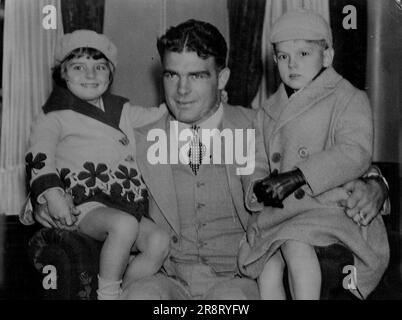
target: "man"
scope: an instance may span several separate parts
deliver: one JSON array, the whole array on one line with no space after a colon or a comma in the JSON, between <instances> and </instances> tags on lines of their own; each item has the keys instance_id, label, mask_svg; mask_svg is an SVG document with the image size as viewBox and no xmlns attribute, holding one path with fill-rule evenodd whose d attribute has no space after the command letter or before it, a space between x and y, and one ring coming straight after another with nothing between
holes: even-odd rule
<instances>
[{"instance_id":1,"label":"man","mask_svg":"<svg viewBox=\"0 0 402 320\"><path fill-rule=\"evenodd\" d=\"M259 299L259 294L255 281L239 277L236 262L238 246L246 228L249 215L243 204L243 190L248 187L249 177L236 175L235 170L236 165L228 163L223 166L215 164L201 164L199 171L195 175L187 164L167 165L150 165L145 156L153 142L146 141L147 134L151 128L158 128L171 133L172 120L179 121L178 129L196 125L203 128L232 129L244 129L249 127L254 116L253 111L239 107L228 106L220 101L220 91L223 90L229 78L229 71L226 65L227 48L223 37L215 27L207 23L191 20L168 30L166 34L158 40L157 46L163 65L163 80L166 102L171 114L152 125L142 128L137 140L138 162L145 182L153 198L150 205L150 216L159 224L164 226L172 235L172 248L163 273L137 282L130 281L130 275L126 275L123 298L136 299ZM262 157L259 151L265 148L259 143L257 132L256 145L256 158ZM352 189L357 183L347 186Z\"/></svg>"},{"instance_id":2,"label":"man","mask_svg":"<svg viewBox=\"0 0 402 320\"><path fill-rule=\"evenodd\" d=\"M181 141L176 141L180 133L193 126L198 126L199 130L208 129L230 130L250 128L255 114L253 110L230 106L220 101L221 93L229 78L230 72L226 65L227 46L224 38L213 25L203 22L190 20L169 29L166 34L159 39L157 44L163 67L163 80L166 102L171 114L162 118L152 125L144 127L137 132L137 157L138 165L150 194L149 216L159 225L171 234L171 252L164 265L163 271L154 276L135 281L126 273L121 299L260 299L256 282L239 276L236 261L239 244L246 230L249 215L244 206L244 195L243 186L247 185L250 176L237 175L238 166L234 163L219 164L214 161L210 164L178 161L170 164L151 164L149 152L156 142L147 140L149 132L156 129L166 133L169 144L166 150L177 152L180 158L193 154ZM382 183L355 181L347 186L351 193L347 203L351 217L355 217L363 207L368 211L377 213L384 201L386 192L381 190ZM49 226L50 217L39 211L35 218L43 224ZM256 132L256 157L262 156L265 151ZM205 160L203 147L199 158ZM378 199L372 197L378 194Z\"/></svg>"}]
</instances>

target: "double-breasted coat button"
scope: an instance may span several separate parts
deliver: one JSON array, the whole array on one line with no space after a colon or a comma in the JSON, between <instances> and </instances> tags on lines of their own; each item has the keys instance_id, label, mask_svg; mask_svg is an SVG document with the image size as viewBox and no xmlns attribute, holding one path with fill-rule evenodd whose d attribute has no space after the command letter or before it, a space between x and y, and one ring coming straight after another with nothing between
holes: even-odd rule
<instances>
[{"instance_id":1,"label":"double-breasted coat button","mask_svg":"<svg viewBox=\"0 0 402 320\"><path fill-rule=\"evenodd\" d=\"M127 146L129 143L130 142L127 136L125 136L120 139L119 140L119 141L122 145Z\"/></svg>"},{"instance_id":2,"label":"double-breasted coat button","mask_svg":"<svg viewBox=\"0 0 402 320\"><path fill-rule=\"evenodd\" d=\"M309 155L308 149L305 147L300 147L298 151L299 156L302 158L307 158Z\"/></svg>"},{"instance_id":3,"label":"double-breasted coat button","mask_svg":"<svg viewBox=\"0 0 402 320\"><path fill-rule=\"evenodd\" d=\"M131 162L135 161L135 157L132 155L128 155L125 159L125 161Z\"/></svg>"},{"instance_id":4,"label":"double-breasted coat button","mask_svg":"<svg viewBox=\"0 0 402 320\"><path fill-rule=\"evenodd\" d=\"M178 241L178 239L176 235L173 235L172 238L173 243L177 243Z\"/></svg>"},{"instance_id":5,"label":"double-breasted coat button","mask_svg":"<svg viewBox=\"0 0 402 320\"><path fill-rule=\"evenodd\" d=\"M294 194L295 198L299 200L303 198L305 195L305 191L301 188L300 188L296 190Z\"/></svg>"},{"instance_id":6,"label":"double-breasted coat button","mask_svg":"<svg viewBox=\"0 0 402 320\"><path fill-rule=\"evenodd\" d=\"M281 159L281 154L277 152L275 152L274 154L273 152L271 159L274 163L278 163Z\"/></svg>"}]
</instances>

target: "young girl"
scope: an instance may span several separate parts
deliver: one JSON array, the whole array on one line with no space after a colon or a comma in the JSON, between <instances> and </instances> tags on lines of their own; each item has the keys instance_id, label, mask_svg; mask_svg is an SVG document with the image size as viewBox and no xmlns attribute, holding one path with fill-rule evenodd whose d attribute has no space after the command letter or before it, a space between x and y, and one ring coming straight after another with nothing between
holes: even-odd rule
<instances>
[{"instance_id":1,"label":"young girl","mask_svg":"<svg viewBox=\"0 0 402 320\"><path fill-rule=\"evenodd\" d=\"M33 126L26 158L27 168L27 178L29 182L32 202L36 204L47 204L50 215L56 220L56 224L66 226L76 225L78 231L104 242L101 252L98 280L98 299L117 299L121 291L121 280L127 266L130 252L134 244L140 252L130 264L129 271L132 278L142 278L158 271L167 255L169 247L169 236L147 217L148 205L147 189L137 168L133 127L138 127L157 120L166 112L166 108L146 108L130 105L127 99L110 94L108 90L112 82L117 59L117 50L113 43L105 36L89 30L78 30L64 36L56 49L57 65L52 73L56 85ZM74 203L69 202L67 194L71 194Z\"/></svg>"}]
</instances>

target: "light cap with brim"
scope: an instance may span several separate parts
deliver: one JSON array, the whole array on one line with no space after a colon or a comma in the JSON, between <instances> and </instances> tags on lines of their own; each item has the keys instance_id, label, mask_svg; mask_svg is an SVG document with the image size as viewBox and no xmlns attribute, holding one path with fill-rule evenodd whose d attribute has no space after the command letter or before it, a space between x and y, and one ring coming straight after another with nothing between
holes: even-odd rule
<instances>
[{"instance_id":1,"label":"light cap with brim","mask_svg":"<svg viewBox=\"0 0 402 320\"><path fill-rule=\"evenodd\" d=\"M291 40L325 40L329 48L333 48L332 32L330 26L324 18L316 12L307 10L296 10L292 11L289 11L276 20L272 28L270 39L271 43L276 43Z\"/></svg>"},{"instance_id":2,"label":"light cap with brim","mask_svg":"<svg viewBox=\"0 0 402 320\"><path fill-rule=\"evenodd\" d=\"M105 55L113 64L115 67L117 64L117 49L115 45L104 35L91 30L85 30L77 30L71 33L64 34L59 42L56 47L55 54L56 62L60 63L74 50L81 47L86 48L93 48L99 51Z\"/></svg>"}]
</instances>

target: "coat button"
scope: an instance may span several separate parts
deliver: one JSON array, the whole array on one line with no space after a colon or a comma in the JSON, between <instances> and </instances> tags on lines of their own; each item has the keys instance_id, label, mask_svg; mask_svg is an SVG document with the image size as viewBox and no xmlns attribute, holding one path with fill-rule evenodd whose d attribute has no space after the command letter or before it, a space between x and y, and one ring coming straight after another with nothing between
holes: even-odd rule
<instances>
[{"instance_id":1,"label":"coat button","mask_svg":"<svg viewBox=\"0 0 402 320\"><path fill-rule=\"evenodd\" d=\"M135 160L135 159L133 155L130 155L126 157L125 160L125 161L130 162L136 161Z\"/></svg>"},{"instance_id":2,"label":"coat button","mask_svg":"<svg viewBox=\"0 0 402 320\"><path fill-rule=\"evenodd\" d=\"M299 147L298 153L301 158L307 158L309 155L308 149L305 147L301 147L300 149Z\"/></svg>"},{"instance_id":3,"label":"coat button","mask_svg":"<svg viewBox=\"0 0 402 320\"><path fill-rule=\"evenodd\" d=\"M300 188L296 190L294 194L295 198L299 200L303 198L305 195L305 191L301 188Z\"/></svg>"},{"instance_id":4,"label":"coat button","mask_svg":"<svg viewBox=\"0 0 402 320\"><path fill-rule=\"evenodd\" d=\"M125 137L122 137L119 141L122 145L127 146L129 143L130 142L127 136L123 136Z\"/></svg>"},{"instance_id":5,"label":"coat button","mask_svg":"<svg viewBox=\"0 0 402 320\"><path fill-rule=\"evenodd\" d=\"M178 239L176 235L173 235L172 238L173 243L177 243L178 241Z\"/></svg>"},{"instance_id":6,"label":"coat button","mask_svg":"<svg viewBox=\"0 0 402 320\"><path fill-rule=\"evenodd\" d=\"M276 152L274 153L273 153L271 158L274 163L278 163L281 159L281 154Z\"/></svg>"}]
</instances>

